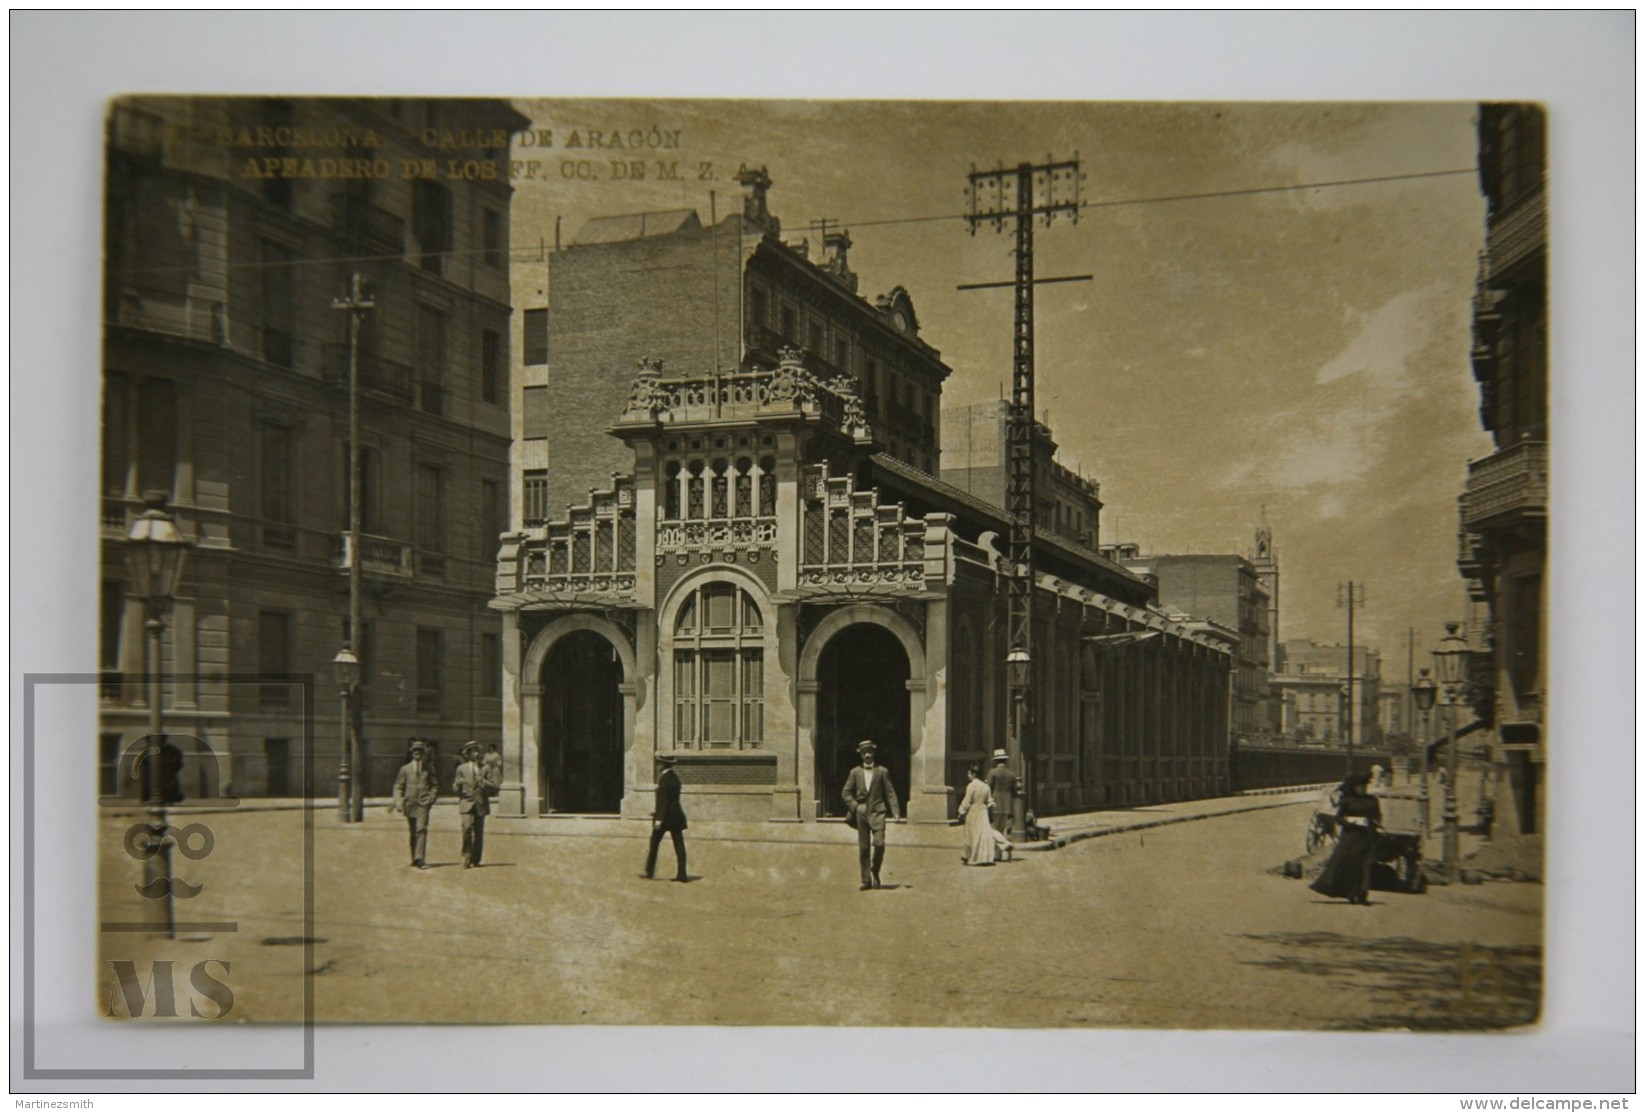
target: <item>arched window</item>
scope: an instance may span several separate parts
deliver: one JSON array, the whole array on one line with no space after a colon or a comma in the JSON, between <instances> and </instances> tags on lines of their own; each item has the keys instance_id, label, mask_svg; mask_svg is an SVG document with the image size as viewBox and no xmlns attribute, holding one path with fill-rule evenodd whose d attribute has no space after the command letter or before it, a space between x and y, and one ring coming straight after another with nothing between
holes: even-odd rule
<instances>
[{"instance_id":1,"label":"arched window","mask_svg":"<svg viewBox=\"0 0 1645 1113\"><path fill-rule=\"evenodd\" d=\"M703 466L701 461L692 461L688 467L689 476L687 480L687 519L700 520L704 517L704 482L702 476Z\"/></svg>"},{"instance_id":2,"label":"arched window","mask_svg":"<svg viewBox=\"0 0 1645 1113\"><path fill-rule=\"evenodd\" d=\"M746 518L753 516L753 481L751 473L752 463L750 459L744 457L737 460L735 465L733 517Z\"/></svg>"},{"instance_id":3,"label":"arched window","mask_svg":"<svg viewBox=\"0 0 1645 1113\"><path fill-rule=\"evenodd\" d=\"M710 489L710 517L714 519L724 519L728 517L728 489L727 462L724 458L713 461Z\"/></svg>"},{"instance_id":4,"label":"arched window","mask_svg":"<svg viewBox=\"0 0 1645 1113\"><path fill-rule=\"evenodd\" d=\"M681 508L680 487L680 466L678 462L670 462L665 469L664 488L664 520L679 521Z\"/></svg>"},{"instance_id":5,"label":"arched window","mask_svg":"<svg viewBox=\"0 0 1645 1113\"><path fill-rule=\"evenodd\" d=\"M712 582L699 586L683 601L676 619L673 638L675 747L685 748L759 749L763 742L763 615L751 594L730 583Z\"/></svg>"},{"instance_id":6,"label":"arched window","mask_svg":"<svg viewBox=\"0 0 1645 1113\"><path fill-rule=\"evenodd\" d=\"M771 517L776 515L776 462L774 457L768 455L761 458L759 462L759 517Z\"/></svg>"}]
</instances>

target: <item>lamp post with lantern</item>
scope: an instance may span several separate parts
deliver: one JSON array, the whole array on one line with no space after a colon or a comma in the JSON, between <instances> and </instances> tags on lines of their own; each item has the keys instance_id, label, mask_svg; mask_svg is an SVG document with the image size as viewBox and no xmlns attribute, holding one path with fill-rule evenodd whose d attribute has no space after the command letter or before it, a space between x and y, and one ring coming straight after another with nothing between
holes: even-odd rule
<instances>
[{"instance_id":1,"label":"lamp post with lantern","mask_svg":"<svg viewBox=\"0 0 1645 1113\"><path fill-rule=\"evenodd\" d=\"M351 785L355 746L352 715L355 690L359 675L359 660L346 645L333 659L335 675L340 691L341 715L340 750L338 777L338 818L346 824L361 818L354 815Z\"/></svg>"},{"instance_id":2,"label":"lamp post with lantern","mask_svg":"<svg viewBox=\"0 0 1645 1113\"><path fill-rule=\"evenodd\" d=\"M1446 626L1447 633L1432 653L1447 708L1448 731L1447 742L1447 771L1443 816L1443 862L1446 880L1454 882L1458 879L1459 861L1459 818L1457 794L1458 764L1457 735L1457 705L1461 698L1466 659L1470 651L1468 644L1458 633L1460 623L1448 622Z\"/></svg>"},{"instance_id":3,"label":"lamp post with lantern","mask_svg":"<svg viewBox=\"0 0 1645 1113\"><path fill-rule=\"evenodd\" d=\"M1012 647L1006 657L1012 705L1012 720L1007 742L1009 758L1021 772L1020 787L1023 805L1020 809L1013 809L1015 829L1011 832L1012 837L1022 837L1027 813L1033 810L1033 790L1034 772L1028 742L1027 697L1030 681L1031 658L1028 649L1020 644Z\"/></svg>"},{"instance_id":4,"label":"lamp post with lantern","mask_svg":"<svg viewBox=\"0 0 1645 1113\"><path fill-rule=\"evenodd\" d=\"M126 539L125 553L129 594L143 602L145 619L145 674L148 690L148 744L138 759L144 770L144 799L158 852L145 859L144 890L152 892L157 883L165 883L163 925L166 936L174 936L172 900L170 893L170 850L172 840L167 832L168 745L165 740L162 704L162 638L166 611L175 599L181 580L186 555L191 543L178 530L175 519L166 509L166 495L156 494L145 499L146 509L135 519Z\"/></svg>"},{"instance_id":5,"label":"lamp post with lantern","mask_svg":"<svg viewBox=\"0 0 1645 1113\"><path fill-rule=\"evenodd\" d=\"M1430 825L1430 800L1428 754L1431 735L1431 715L1437 695L1437 685L1427 668L1422 668L1418 679L1412 686L1413 700L1422 717L1422 729L1419 742L1420 754L1419 813L1422 833L1425 837Z\"/></svg>"}]
</instances>

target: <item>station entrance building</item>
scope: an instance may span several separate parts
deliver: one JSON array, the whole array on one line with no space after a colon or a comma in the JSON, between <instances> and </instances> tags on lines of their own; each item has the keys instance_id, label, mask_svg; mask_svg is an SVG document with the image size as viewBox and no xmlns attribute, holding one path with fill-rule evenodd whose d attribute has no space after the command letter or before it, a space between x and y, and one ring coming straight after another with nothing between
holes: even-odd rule
<instances>
[{"instance_id":1,"label":"station entrance building","mask_svg":"<svg viewBox=\"0 0 1645 1113\"><path fill-rule=\"evenodd\" d=\"M559 322L543 366L519 367L512 532L502 535L493 608L503 615L504 806L525 814L650 815L657 753L673 754L693 819L812 821L844 813L840 793L860 739L873 738L913 821L945 822L954 813L968 767L1006 744L1006 515L1002 508L939 477L941 387L950 370L923 338L907 291L865 300L847 263L848 235L830 235L821 262L782 240L764 201L770 178L752 171L743 212L704 228L692 213L598 219L552 261L552 296L542 318ZM1230 679L1238 633L1161 610L1152 582L1099 555L1081 536L1038 530L1031 730L1020 771L1038 815L1217 794L1228 790ZM548 515L546 491L571 498L565 514Z\"/></svg>"}]
</instances>

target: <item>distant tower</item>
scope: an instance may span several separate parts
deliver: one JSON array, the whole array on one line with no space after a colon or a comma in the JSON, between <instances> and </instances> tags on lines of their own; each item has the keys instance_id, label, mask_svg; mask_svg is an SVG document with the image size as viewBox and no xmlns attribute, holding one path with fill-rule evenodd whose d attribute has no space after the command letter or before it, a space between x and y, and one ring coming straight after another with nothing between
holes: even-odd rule
<instances>
[{"instance_id":1,"label":"distant tower","mask_svg":"<svg viewBox=\"0 0 1645 1113\"><path fill-rule=\"evenodd\" d=\"M1275 673L1281 670L1279 614L1280 601L1279 586L1279 567L1276 549L1273 544L1272 533L1264 513L1263 519L1256 532L1252 564L1256 571L1261 586L1267 591L1269 598L1269 657L1270 667Z\"/></svg>"}]
</instances>

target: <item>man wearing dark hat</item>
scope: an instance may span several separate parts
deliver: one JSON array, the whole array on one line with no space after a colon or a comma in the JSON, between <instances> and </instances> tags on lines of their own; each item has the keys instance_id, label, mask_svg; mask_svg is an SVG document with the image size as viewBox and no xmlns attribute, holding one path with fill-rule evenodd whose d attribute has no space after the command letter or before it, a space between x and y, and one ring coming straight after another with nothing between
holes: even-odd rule
<instances>
[{"instance_id":1,"label":"man wearing dark hat","mask_svg":"<svg viewBox=\"0 0 1645 1113\"><path fill-rule=\"evenodd\" d=\"M671 837L677 862L676 882L688 882L686 851L682 832L689 826L681 804L681 783L675 768L676 757L671 754L658 754L656 760L662 768L657 777L655 810L652 817L653 823L644 873L646 879L653 878L661 841L665 832Z\"/></svg>"},{"instance_id":2,"label":"man wearing dark hat","mask_svg":"<svg viewBox=\"0 0 1645 1113\"><path fill-rule=\"evenodd\" d=\"M485 820L489 812L489 800L500 787L480 759L480 743L471 739L461 750L465 761L457 767L454 784L462 825L462 859L464 868L479 867L482 861Z\"/></svg>"},{"instance_id":3,"label":"man wearing dark hat","mask_svg":"<svg viewBox=\"0 0 1645 1113\"><path fill-rule=\"evenodd\" d=\"M1009 765L1009 757L1006 749L994 749L992 756L992 767L987 778L987 784L995 806L991 818L994 829L1002 834L1008 834L1012 823L1015 801L1018 791L1018 778Z\"/></svg>"},{"instance_id":4,"label":"man wearing dark hat","mask_svg":"<svg viewBox=\"0 0 1645 1113\"><path fill-rule=\"evenodd\" d=\"M898 800L886 769L877 765L875 743L864 739L857 747L862 763L851 770L842 792L847 807L854 818L858 836L861 877L860 891L881 887L880 873L885 851L884 835L887 818L898 819Z\"/></svg>"},{"instance_id":5,"label":"man wearing dark hat","mask_svg":"<svg viewBox=\"0 0 1645 1113\"><path fill-rule=\"evenodd\" d=\"M399 770L394 785L390 812L401 811L407 819L410 842L411 866L426 870L426 848L431 810L437 799L437 784L432 764L425 757L425 748L422 741L413 738L410 748L410 760Z\"/></svg>"}]
</instances>

